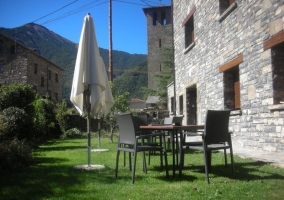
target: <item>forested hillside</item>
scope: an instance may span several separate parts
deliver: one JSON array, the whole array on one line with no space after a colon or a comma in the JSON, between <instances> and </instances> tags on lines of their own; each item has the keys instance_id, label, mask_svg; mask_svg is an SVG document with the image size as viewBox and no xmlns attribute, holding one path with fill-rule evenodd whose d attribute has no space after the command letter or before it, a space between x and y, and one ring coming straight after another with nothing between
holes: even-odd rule
<instances>
[{"instance_id":1,"label":"forested hillside","mask_svg":"<svg viewBox=\"0 0 284 200\"><path fill-rule=\"evenodd\" d=\"M40 25L34 23L30 23L19 27L10 29L0 28L0 33L1 33L32 49L34 49L44 57L65 70L62 84L63 98L69 100L72 81L73 76L78 44L68 40ZM147 74L143 73L143 72L147 71L147 55L139 54L130 54L125 52L113 50L114 87L115 91L123 92L128 91L131 97L143 98L144 94L140 91L142 87L147 87ZM106 49L99 48L100 54L104 61L107 69L108 67L108 57L109 51Z\"/></svg>"}]
</instances>

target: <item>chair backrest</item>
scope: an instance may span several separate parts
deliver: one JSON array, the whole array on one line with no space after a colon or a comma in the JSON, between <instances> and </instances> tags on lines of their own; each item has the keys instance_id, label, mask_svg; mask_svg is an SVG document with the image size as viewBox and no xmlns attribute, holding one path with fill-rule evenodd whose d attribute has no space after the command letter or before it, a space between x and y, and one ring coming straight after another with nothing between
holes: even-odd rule
<instances>
[{"instance_id":1,"label":"chair backrest","mask_svg":"<svg viewBox=\"0 0 284 200\"><path fill-rule=\"evenodd\" d=\"M207 144L214 143L224 142L228 142L230 137L229 128L229 124L230 110L208 110L206 116L204 133L205 135L205 140Z\"/></svg>"},{"instance_id":2,"label":"chair backrest","mask_svg":"<svg viewBox=\"0 0 284 200\"><path fill-rule=\"evenodd\" d=\"M176 125L181 125L182 124L183 116L184 115L176 115L178 116L173 116L173 123Z\"/></svg>"},{"instance_id":3,"label":"chair backrest","mask_svg":"<svg viewBox=\"0 0 284 200\"><path fill-rule=\"evenodd\" d=\"M119 129L119 143L127 144L131 144L134 145L136 140L135 130L133 121L131 113L123 113L119 114L115 114L116 118Z\"/></svg>"},{"instance_id":4,"label":"chair backrest","mask_svg":"<svg viewBox=\"0 0 284 200\"><path fill-rule=\"evenodd\" d=\"M167 117L165 118L164 119L164 123L162 124L168 125L172 125L173 123L173 118L171 117Z\"/></svg>"},{"instance_id":5,"label":"chair backrest","mask_svg":"<svg viewBox=\"0 0 284 200\"><path fill-rule=\"evenodd\" d=\"M148 118L146 114L144 114L140 115L132 116L133 121L135 130L136 133L141 131L139 127L142 126L147 126L148 124Z\"/></svg>"}]
</instances>

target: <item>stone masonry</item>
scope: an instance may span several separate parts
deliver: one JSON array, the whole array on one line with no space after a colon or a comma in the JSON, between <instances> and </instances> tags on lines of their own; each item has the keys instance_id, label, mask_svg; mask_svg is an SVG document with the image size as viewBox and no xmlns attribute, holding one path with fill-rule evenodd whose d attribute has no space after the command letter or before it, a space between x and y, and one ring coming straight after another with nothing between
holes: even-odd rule
<instances>
[{"instance_id":1,"label":"stone masonry","mask_svg":"<svg viewBox=\"0 0 284 200\"><path fill-rule=\"evenodd\" d=\"M61 87L62 81L63 69L46 59L36 52L24 46L1 34L0 35L0 86L9 84L18 83L28 84L32 85L37 92L40 96L44 96L48 95L51 100L55 102L60 102L62 98L62 91Z\"/></svg>"},{"instance_id":2,"label":"stone masonry","mask_svg":"<svg viewBox=\"0 0 284 200\"><path fill-rule=\"evenodd\" d=\"M192 88L196 89L197 124L203 124L207 108L217 110L231 108L230 127L233 132L233 144L243 149L252 149L260 151L279 152L284 152L284 60L283 56L284 38L284 0L190 0L173 0L174 45L175 59L175 77L176 107L180 109L179 102L181 96L185 104L187 88ZM193 19L193 29L194 40L188 47L185 43L187 34L186 27L190 25ZM173 98L173 83L168 87L168 99ZM187 109L187 105L182 105L184 114ZM187 114L183 120L187 123ZM178 115L180 110L176 109Z\"/></svg>"},{"instance_id":3,"label":"stone masonry","mask_svg":"<svg viewBox=\"0 0 284 200\"><path fill-rule=\"evenodd\" d=\"M145 8L143 10L147 18L147 31L148 55L147 59L148 71L148 88L157 89L157 83L155 75L167 69L163 65L163 60L166 60L163 56L163 52L165 51L165 48L172 48L172 34L171 11L171 6L161 6L157 7Z\"/></svg>"}]
</instances>

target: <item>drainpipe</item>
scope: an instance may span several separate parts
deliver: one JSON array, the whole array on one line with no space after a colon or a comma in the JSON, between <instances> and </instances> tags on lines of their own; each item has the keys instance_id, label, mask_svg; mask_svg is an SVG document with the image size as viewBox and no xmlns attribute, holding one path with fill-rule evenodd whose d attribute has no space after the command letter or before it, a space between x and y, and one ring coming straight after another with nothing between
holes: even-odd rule
<instances>
[{"instance_id":1,"label":"drainpipe","mask_svg":"<svg viewBox=\"0 0 284 200\"><path fill-rule=\"evenodd\" d=\"M174 102L173 109L173 115L176 115L176 82L175 67L175 61L174 46L174 27L173 12L173 0L171 0L171 14L172 30L172 61L174 76L174 100L173 104Z\"/></svg>"}]
</instances>

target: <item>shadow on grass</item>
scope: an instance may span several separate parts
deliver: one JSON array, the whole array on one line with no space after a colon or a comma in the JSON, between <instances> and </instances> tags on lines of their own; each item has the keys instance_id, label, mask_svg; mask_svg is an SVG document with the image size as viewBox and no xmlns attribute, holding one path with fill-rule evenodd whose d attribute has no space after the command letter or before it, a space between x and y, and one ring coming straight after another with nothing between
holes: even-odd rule
<instances>
[{"instance_id":1,"label":"shadow on grass","mask_svg":"<svg viewBox=\"0 0 284 200\"><path fill-rule=\"evenodd\" d=\"M0 174L2 180L0 184L0 191L1 195L0 199L45 199L58 197L65 194L67 189L70 194L82 194L86 193L85 189L79 186L93 184L94 182L98 184L110 184L114 183L114 173L112 168L106 167L104 169L96 170L83 170L75 169L74 166L63 165L57 166L51 165L53 166L34 165L24 172L20 173L13 173ZM39 160L43 162L58 163L64 160L61 159L46 158Z\"/></svg>"},{"instance_id":2,"label":"shadow on grass","mask_svg":"<svg viewBox=\"0 0 284 200\"><path fill-rule=\"evenodd\" d=\"M263 180L269 180L273 179L284 180L284 176L279 174L283 173L284 169L275 170L274 171L272 167L269 173L266 169L264 173L263 168L269 165L270 163L260 161L256 161L251 159L246 159L245 162L240 158L238 156L234 156L235 177L233 177L229 153L227 156L228 162L227 168L225 165L225 162L220 164L220 162L224 161L224 154L220 152L212 152L212 161L211 170L209 174L209 178L213 178L222 177L233 179L240 181ZM186 180L191 181L184 174L192 173L195 174L200 173L204 174L204 181L205 179L205 172L203 152L193 151L189 154L199 157L198 162L196 159L191 161L188 165L183 167L183 174L180 180ZM184 155L189 156L191 155Z\"/></svg>"}]
</instances>

